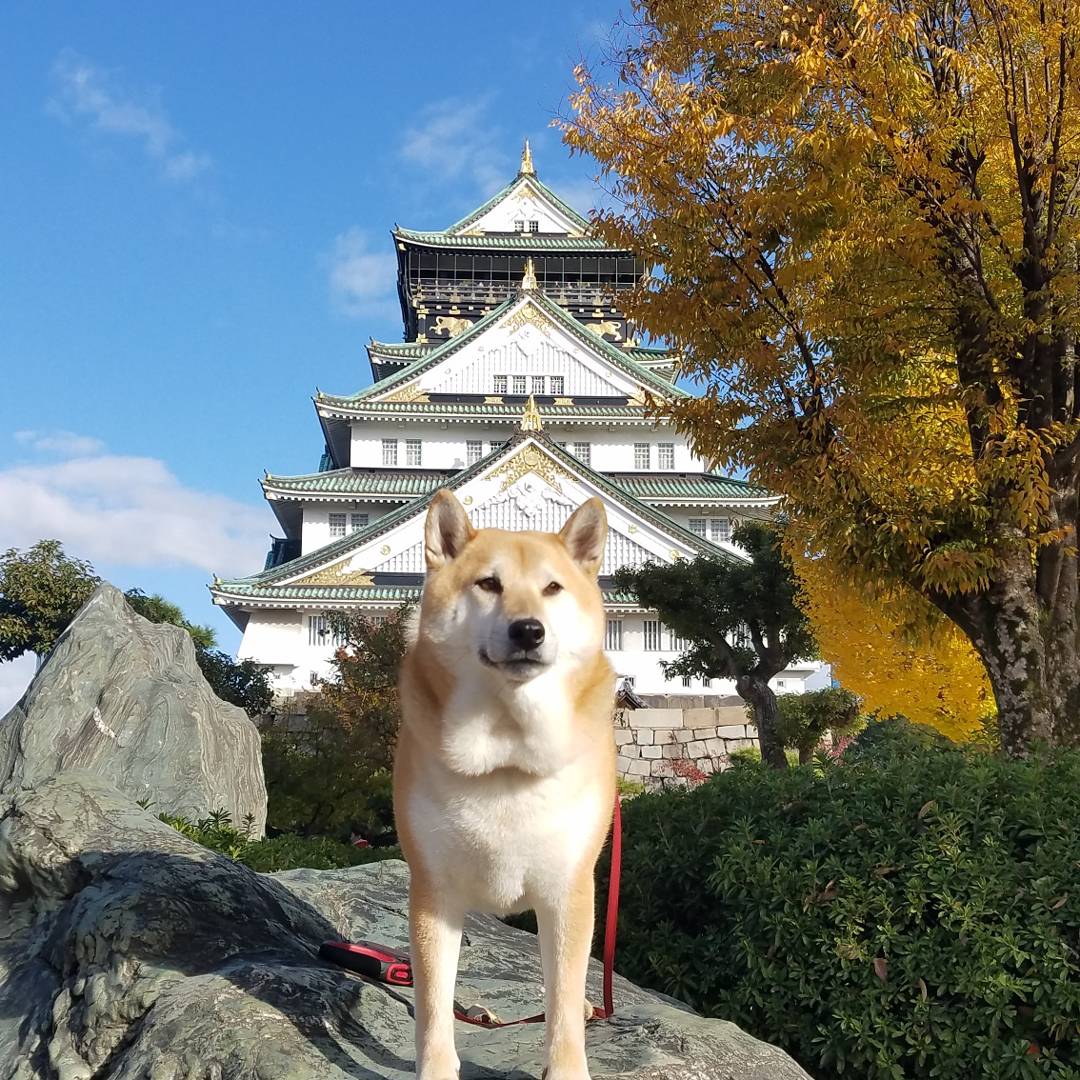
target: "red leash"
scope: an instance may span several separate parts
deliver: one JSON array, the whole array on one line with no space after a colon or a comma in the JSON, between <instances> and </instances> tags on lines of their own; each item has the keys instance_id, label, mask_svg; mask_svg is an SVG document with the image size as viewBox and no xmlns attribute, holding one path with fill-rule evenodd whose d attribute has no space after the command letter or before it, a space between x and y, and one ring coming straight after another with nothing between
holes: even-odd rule
<instances>
[{"instance_id":1,"label":"red leash","mask_svg":"<svg viewBox=\"0 0 1080 1080\"><path fill-rule=\"evenodd\" d=\"M412 971L407 953L369 942L342 942L326 941L320 947L320 956L368 978L389 986L412 986ZM603 1008L594 1007L593 1019L608 1019L614 1014L613 979L621 871L622 845L621 800L616 793L613 817L611 855L603 951ZM466 1009L455 1001L454 1014L458 1020L477 1026L494 1028L544 1022L544 1013L509 1021L500 1020L494 1013L481 1007ZM411 1009L411 1004L407 999L393 994Z\"/></svg>"}]
</instances>

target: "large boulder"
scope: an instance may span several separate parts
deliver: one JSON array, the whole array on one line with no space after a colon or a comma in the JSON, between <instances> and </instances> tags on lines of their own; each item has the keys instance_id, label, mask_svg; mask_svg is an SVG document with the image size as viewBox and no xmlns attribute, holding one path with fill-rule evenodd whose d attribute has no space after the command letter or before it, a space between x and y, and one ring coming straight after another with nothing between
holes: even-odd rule
<instances>
[{"instance_id":1,"label":"large boulder","mask_svg":"<svg viewBox=\"0 0 1080 1080\"><path fill-rule=\"evenodd\" d=\"M407 992L392 993L318 959L320 941L343 936L403 945L407 939L407 867L396 861L342 870L259 875L184 838L93 776L69 771L36 788L0 797L0 1077L4 1080L142 1080L254 1080L406 1078L413 1075L413 1031ZM618 979L615 1019L589 1024L588 1049L594 1080L808 1080L807 1074L786 1055L724 1021L709 1019ZM534 1012L541 995L539 958L533 936L479 916L467 922L457 996L510 1017ZM463 1080L540 1077L544 1030L538 1025L489 1030L458 1026ZM601 972L594 965L589 982L596 993Z\"/></svg>"},{"instance_id":2,"label":"large boulder","mask_svg":"<svg viewBox=\"0 0 1080 1080\"><path fill-rule=\"evenodd\" d=\"M169 624L153 624L133 611L120 591L107 583L99 586L70 624L21 699L0 722L0 790L9 784L33 785L68 768L83 769L101 775L135 800L149 800L154 810L196 819L219 809L227 809L238 827L250 816L254 835L262 836L265 827L266 795L258 730L243 710L216 697L199 670L190 634Z\"/></svg>"}]
</instances>

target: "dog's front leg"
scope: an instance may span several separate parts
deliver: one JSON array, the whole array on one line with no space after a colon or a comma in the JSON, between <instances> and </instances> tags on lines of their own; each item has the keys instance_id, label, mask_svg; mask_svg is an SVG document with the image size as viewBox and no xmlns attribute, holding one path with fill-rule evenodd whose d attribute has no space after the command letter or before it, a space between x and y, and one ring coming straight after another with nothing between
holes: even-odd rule
<instances>
[{"instance_id":1,"label":"dog's front leg","mask_svg":"<svg viewBox=\"0 0 1080 1080\"><path fill-rule=\"evenodd\" d=\"M585 985L593 928L594 885L591 870L574 882L564 896L537 904L536 910L545 987L546 1035L546 1059L545 1080L590 1080L585 1049Z\"/></svg>"},{"instance_id":2,"label":"dog's front leg","mask_svg":"<svg viewBox=\"0 0 1080 1080\"><path fill-rule=\"evenodd\" d=\"M458 1080L460 1065L454 1043L453 1003L463 924L463 911L447 905L446 900L414 879L410 891L410 923L411 955L415 992L416 1072L419 1080Z\"/></svg>"}]
</instances>

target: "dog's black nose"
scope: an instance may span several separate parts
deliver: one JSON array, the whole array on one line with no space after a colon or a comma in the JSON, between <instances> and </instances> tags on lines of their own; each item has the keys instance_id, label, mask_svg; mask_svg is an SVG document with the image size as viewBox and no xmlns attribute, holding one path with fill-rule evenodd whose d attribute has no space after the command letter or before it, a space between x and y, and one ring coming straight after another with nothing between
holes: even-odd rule
<instances>
[{"instance_id":1,"label":"dog's black nose","mask_svg":"<svg viewBox=\"0 0 1080 1080\"><path fill-rule=\"evenodd\" d=\"M512 643L519 648L526 650L534 649L544 641L545 631L543 624L535 618L517 619L510 623L508 629L508 635Z\"/></svg>"}]
</instances>

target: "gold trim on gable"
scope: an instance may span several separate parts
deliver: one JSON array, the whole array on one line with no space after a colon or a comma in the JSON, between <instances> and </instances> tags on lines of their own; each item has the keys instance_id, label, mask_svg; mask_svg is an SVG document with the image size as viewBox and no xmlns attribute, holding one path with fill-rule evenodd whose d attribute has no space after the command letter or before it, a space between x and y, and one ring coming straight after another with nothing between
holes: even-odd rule
<instances>
[{"instance_id":1,"label":"gold trim on gable","mask_svg":"<svg viewBox=\"0 0 1080 1080\"><path fill-rule=\"evenodd\" d=\"M552 489L561 494L560 479L573 480L573 475L536 446L525 446L490 474L490 479L503 478L498 492L504 491L530 472L540 476Z\"/></svg>"},{"instance_id":2,"label":"gold trim on gable","mask_svg":"<svg viewBox=\"0 0 1080 1080\"><path fill-rule=\"evenodd\" d=\"M396 391L381 400L385 402L402 403L412 403L416 402L425 403L429 402L429 395L416 384L412 383Z\"/></svg>"},{"instance_id":3,"label":"gold trim on gable","mask_svg":"<svg viewBox=\"0 0 1080 1080\"><path fill-rule=\"evenodd\" d=\"M342 586L365 587L374 585L373 578L365 571L347 571L343 564L336 564L329 567L325 567L292 583L297 586Z\"/></svg>"},{"instance_id":4,"label":"gold trim on gable","mask_svg":"<svg viewBox=\"0 0 1080 1080\"><path fill-rule=\"evenodd\" d=\"M529 323L545 334L548 335L552 326L551 318L530 304L526 304L500 324L509 332L514 333Z\"/></svg>"}]
</instances>

